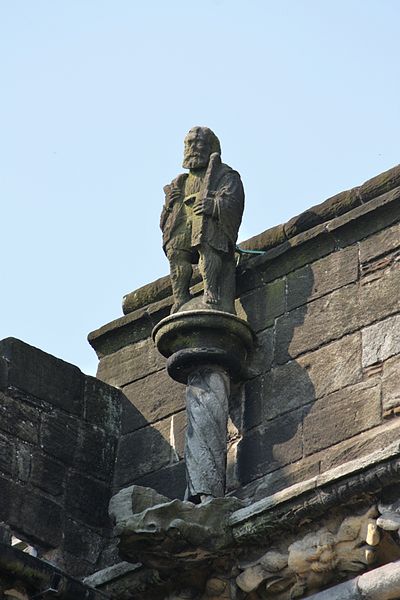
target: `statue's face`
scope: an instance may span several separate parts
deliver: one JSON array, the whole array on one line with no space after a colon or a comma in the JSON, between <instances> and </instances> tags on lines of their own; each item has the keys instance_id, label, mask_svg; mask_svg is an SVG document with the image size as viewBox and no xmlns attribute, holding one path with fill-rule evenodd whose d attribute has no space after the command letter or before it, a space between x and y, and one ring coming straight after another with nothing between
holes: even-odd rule
<instances>
[{"instance_id":1,"label":"statue's face","mask_svg":"<svg viewBox=\"0 0 400 600\"><path fill-rule=\"evenodd\" d=\"M184 154L183 167L195 170L205 168L207 165L210 157L211 151L210 143L206 134L199 128L193 128L188 133L184 141Z\"/></svg>"}]
</instances>

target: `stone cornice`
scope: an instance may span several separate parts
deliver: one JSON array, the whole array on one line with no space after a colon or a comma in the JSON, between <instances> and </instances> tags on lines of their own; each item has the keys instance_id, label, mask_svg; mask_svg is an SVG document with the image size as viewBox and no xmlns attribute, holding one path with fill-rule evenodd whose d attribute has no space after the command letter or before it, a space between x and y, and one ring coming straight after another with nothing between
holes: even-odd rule
<instances>
[{"instance_id":1,"label":"stone cornice","mask_svg":"<svg viewBox=\"0 0 400 600\"><path fill-rule=\"evenodd\" d=\"M359 502L373 504L374 498L382 489L399 481L400 465L400 444L396 441L384 449L346 463L323 474L295 485L246 507L236 508L241 502L232 497L220 498L199 506L177 500L170 500L157 494L152 490L135 486L121 490L111 501L109 510L116 522L116 532L121 538L121 548L128 560L138 559L141 552L155 557L160 553L176 561L179 554L184 563L186 554L190 548L190 561L196 563L195 553L199 553L199 562L203 560L205 555L229 553L235 546L268 545L270 539L296 528L303 523L316 520L333 508ZM211 527L210 514L215 522ZM204 523L208 523L206 529L202 530ZM165 543L167 550L161 547Z\"/></svg>"},{"instance_id":2,"label":"stone cornice","mask_svg":"<svg viewBox=\"0 0 400 600\"><path fill-rule=\"evenodd\" d=\"M44 598L46 594L52 593L62 600L106 600L109 596L71 577L53 565L4 543L0 543L0 580L5 580L11 588L16 585L23 585L30 593L35 592L31 597Z\"/></svg>"},{"instance_id":3,"label":"stone cornice","mask_svg":"<svg viewBox=\"0 0 400 600\"><path fill-rule=\"evenodd\" d=\"M400 444L396 441L384 449L343 464L322 474L289 487L271 496L265 498L233 513L229 519L229 525L232 529L233 537L238 544L255 542L261 538L265 544L270 535L276 535L276 531L288 529L298 525L305 519L314 519L333 507L352 502L357 498L361 499L378 492L385 487L399 481L400 465Z\"/></svg>"}]
</instances>

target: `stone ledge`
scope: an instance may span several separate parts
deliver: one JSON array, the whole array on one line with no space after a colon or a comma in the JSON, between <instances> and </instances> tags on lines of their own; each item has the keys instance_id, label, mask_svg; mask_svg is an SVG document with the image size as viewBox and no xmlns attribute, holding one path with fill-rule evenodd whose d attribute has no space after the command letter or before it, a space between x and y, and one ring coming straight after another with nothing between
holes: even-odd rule
<instances>
[{"instance_id":1,"label":"stone ledge","mask_svg":"<svg viewBox=\"0 0 400 600\"><path fill-rule=\"evenodd\" d=\"M247 484L230 490L228 495L237 497L250 503L254 503L287 489L300 482L317 476L324 472L329 472L337 467L367 455L373 454L383 447L388 446L398 439L400 434L400 419L393 418L378 426L358 434L351 438L341 441L333 446L324 449L298 461L278 468L253 480Z\"/></svg>"},{"instance_id":2,"label":"stone ledge","mask_svg":"<svg viewBox=\"0 0 400 600\"><path fill-rule=\"evenodd\" d=\"M144 566L140 563L133 563L121 562L113 566L97 572L82 581L82 582L98 589L110 599L120 600L128 598L132 600L137 599L142 599L149 590L158 597L160 597L163 581L158 571Z\"/></svg>"},{"instance_id":3,"label":"stone ledge","mask_svg":"<svg viewBox=\"0 0 400 600\"><path fill-rule=\"evenodd\" d=\"M239 543L262 536L269 536L275 530L284 529L302 521L305 517L310 518L327 511L330 507L347 502L359 495L376 492L379 487L383 487L397 480L400 469L400 442L394 442L384 449L349 462L332 469L323 474L317 475L303 482L298 483L233 513L229 519L235 541Z\"/></svg>"},{"instance_id":4,"label":"stone ledge","mask_svg":"<svg viewBox=\"0 0 400 600\"><path fill-rule=\"evenodd\" d=\"M136 572L142 568L142 563L131 563L123 561L108 567L107 567L83 579L83 583L92 587L100 587L122 577L129 573Z\"/></svg>"},{"instance_id":5,"label":"stone ledge","mask_svg":"<svg viewBox=\"0 0 400 600\"><path fill-rule=\"evenodd\" d=\"M246 268L258 268L271 261L271 259L288 251L303 245L313 239L329 234L334 236L337 231L349 225L353 225L355 221L364 218L368 218L374 212L400 199L400 185L386 193L372 199L366 204L356 207L349 211L341 215L326 221L294 236L284 243L272 249L265 254L248 259L245 263ZM240 279L242 269L239 266L238 275ZM361 234L360 239L367 236L365 235Z\"/></svg>"},{"instance_id":6,"label":"stone ledge","mask_svg":"<svg viewBox=\"0 0 400 600\"><path fill-rule=\"evenodd\" d=\"M169 297L144 308L143 307L113 321L88 334L88 339L89 343L94 349L98 357L102 358L117 351L126 346L132 344L149 337L154 326L163 318L169 315L172 304L172 296Z\"/></svg>"},{"instance_id":7,"label":"stone ledge","mask_svg":"<svg viewBox=\"0 0 400 600\"><path fill-rule=\"evenodd\" d=\"M395 561L363 574L356 578L327 589L311 596L309 596L309 600L396 600L400 594L400 561Z\"/></svg>"},{"instance_id":8,"label":"stone ledge","mask_svg":"<svg viewBox=\"0 0 400 600\"><path fill-rule=\"evenodd\" d=\"M109 596L71 577L53 565L38 558L31 556L4 543L0 543L0 577L3 573L7 578L15 581L14 585L22 583L28 587L31 593L37 592L30 597L40 598L45 591L49 591L52 587L57 593L57 598L64 600L108 600Z\"/></svg>"}]
</instances>

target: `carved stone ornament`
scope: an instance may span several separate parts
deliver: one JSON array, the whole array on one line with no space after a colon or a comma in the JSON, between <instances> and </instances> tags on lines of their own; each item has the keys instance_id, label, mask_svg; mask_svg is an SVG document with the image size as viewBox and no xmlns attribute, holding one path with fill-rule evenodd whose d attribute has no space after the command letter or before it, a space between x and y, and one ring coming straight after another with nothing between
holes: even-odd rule
<instances>
[{"instance_id":1,"label":"carved stone ornament","mask_svg":"<svg viewBox=\"0 0 400 600\"><path fill-rule=\"evenodd\" d=\"M376 562L379 553L390 552L392 541L385 538L379 528L392 531L396 524L400 529L400 514L392 507L380 507L381 517L375 505L359 516L348 516L335 529L329 525L308 534L290 544L286 552L279 549L271 549L255 561L239 565L242 571L236 579L237 586L246 593L257 592L255 598L269 598L277 600L288 600L302 597L325 587L330 583L340 581L368 569ZM383 540L388 548L383 551L380 547ZM391 558L396 557L395 553ZM396 509L400 506L399 502Z\"/></svg>"},{"instance_id":2,"label":"carved stone ornament","mask_svg":"<svg viewBox=\"0 0 400 600\"><path fill-rule=\"evenodd\" d=\"M400 500L389 501L388 491L383 497L385 502L377 500L377 505L367 506L358 502L358 507L338 507L315 520L311 519L302 522L298 536L294 534L293 528L277 530L275 537L265 532L268 537L267 545L262 550L262 538L258 537L255 542L239 545L232 528L236 515L244 510L243 503L234 498L218 498L199 505L165 498L149 488L132 486L119 492L111 501L110 513L116 522L116 533L120 539L120 553L122 558L134 563L141 562L153 573L159 573L157 600L288 600L304 598L342 582L350 580L365 572L400 559ZM154 598L151 594L142 598Z\"/></svg>"},{"instance_id":3,"label":"carved stone ornament","mask_svg":"<svg viewBox=\"0 0 400 600\"><path fill-rule=\"evenodd\" d=\"M159 566L175 566L180 563L200 564L204 561L219 555L223 549L229 547L233 542L228 522L229 515L244 506L243 502L235 498L216 498L202 504L196 505L190 502L169 499L148 488L134 485L122 490L111 499L109 512L116 524L116 532L120 538L120 554L126 560L134 561L141 560Z\"/></svg>"}]
</instances>

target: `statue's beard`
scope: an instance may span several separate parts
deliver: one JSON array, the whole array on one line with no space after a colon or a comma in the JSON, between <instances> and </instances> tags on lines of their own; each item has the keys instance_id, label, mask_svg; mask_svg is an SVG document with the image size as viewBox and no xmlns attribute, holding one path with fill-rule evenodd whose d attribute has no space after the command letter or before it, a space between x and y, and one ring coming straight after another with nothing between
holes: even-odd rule
<instances>
[{"instance_id":1,"label":"statue's beard","mask_svg":"<svg viewBox=\"0 0 400 600\"><path fill-rule=\"evenodd\" d=\"M183 168L192 169L201 169L206 167L208 163L209 156L204 154L191 153L193 154L185 154L184 156L183 165L182 163Z\"/></svg>"}]
</instances>

